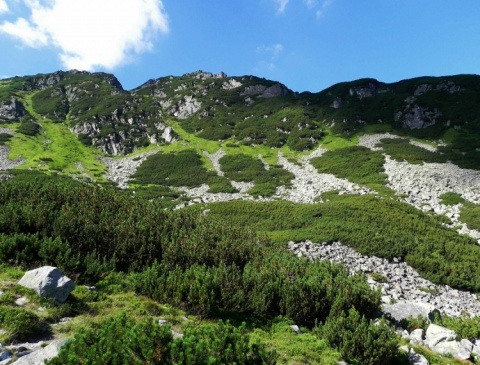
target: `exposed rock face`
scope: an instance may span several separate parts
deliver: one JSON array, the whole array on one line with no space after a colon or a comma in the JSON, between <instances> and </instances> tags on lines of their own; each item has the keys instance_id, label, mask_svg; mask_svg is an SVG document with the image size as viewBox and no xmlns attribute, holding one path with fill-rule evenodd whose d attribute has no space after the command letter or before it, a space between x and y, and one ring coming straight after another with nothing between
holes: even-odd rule
<instances>
[{"instance_id":1,"label":"exposed rock face","mask_svg":"<svg viewBox=\"0 0 480 365\"><path fill-rule=\"evenodd\" d=\"M222 88L226 90L229 90L237 88L243 85L242 84L242 83L232 78L226 81L222 84Z\"/></svg>"},{"instance_id":2,"label":"exposed rock face","mask_svg":"<svg viewBox=\"0 0 480 365\"><path fill-rule=\"evenodd\" d=\"M418 86L414 92L414 96L419 96L433 90L438 91L446 91L451 94L453 94L459 92L463 90L460 86L456 85L451 81L446 81L448 82L441 83L434 86L430 84L422 84Z\"/></svg>"},{"instance_id":3,"label":"exposed rock face","mask_svg":"<svg viewBox=\"0 0 480 365\"><path fill-rule=\"evenodd\" d=\"M40 268L28 271L24 275L18 283L20 285L34 290L42 297L46 297L51 298L60 303L64 303L72 290L74 289L75 285L72 280L65 276L57 267L45 266Z\"/></svg>"},{"instance_id":4,"label":"exposed rock face","mask_svg":"<svg viewBox=\"0 0 480 365\"><path fill-rule=\"evenodd\" d=\"M407 109L403 112L397 112L394 117L395 121L399 121L403 118L403 127L411 129L420 129L429 127L436 124L437 120L442 114L436 109L432 111L427 108L416 105L412 107Z\"/></svg>"},{"instance_id":5,"label":"exposed rock face","mask_svg":"<svg viewBox=\"0 0 480 365\"><path fill-rule=\"evenodd\" d=\"M284 86L278 83L268 87L261 84L246 87L241 95L252 96L258 95L265 98L269 98L273 97L284 96L288 94L289 90Z\"/></svg>"},{"instance_id":6,"label":"exposed rock face","mask_svg":"<svg viewBox=\"0 0 480 365\"><path fill-rule=\"evenodd\" d=\"M245 95L252 96L261 94L266 90L266 86L264 85L258 84L260 85L255 85L246 87L243 92L242 95Z\"/></svg>"},{"instance_id":7,"label":"exposed rock face","mask_svg":"<svg viewBox=\"0 0 480 365\"><path fill-rule=\"evenodd\" d=\"M201 107L202 103L192 96L186 96L172 107L169 111L169 113L180 119L185 119L190 117L196 113Z\"/></svg>"},{"instance_id":8,"label":"exposed rock face","mask_svg":"<svg viewBox=\"0 0 480 365\"><path fill-rule=\"evenodd\" d=\"M384 92L388 90L381 90L379 89L379 85L372 82L369 82L369 83L363 86L350 88L348 93L352 96L355 96L361 100L361 99L371 97L379 93L380 92Z\"/></svg>"},{"instance_id":9,"label":"exposed rock face","mask_svg":"<svg viewBox=\"0 0 480 365\"><path fill-rule=\"evenodd\" d=\"M338 97L337 98L336 97L330 106L335 109L339 109L341 107L342 103L342 99Z\"/></svg>"},{"instance_id":10,"label":"exposed rock face","mask_svg":"<svg viewBox=\"0 0 480 365\"><path fill-rule=\"evenodd\" d=\"M266 88L264 92L262 93L262 97L267 98L282 96L284 96L288 94L289 90L284 86L280 84L276 84L272 86L267 88Z\"/></svg>"},{"instance_id":11,"label":"exposed rock face","mask_svg":"<svg viewBox=\"0 0 480 365\"><path fill-rule=\"evenodd\" d=\"M0 120L11 121L15 121L22 117L27 113L22 103L14 97L10 97L12 98L5 100L0 103Z\"/></svg>"},{"instance_id":12,"label":"exposed rock face","mask_svg":"<svg viewBox=\"0 0 480 365\"><path fill-rule=\"evenodd\" d=\"M58 340L52 342L45 347L37 349L26 355L21 357L17 360L10 364L15 365L44 365L45 361L53 358L57 356L60 351L61 347L66 344L69 340Z\"/></svg>"},{"instance_id":13,"label":"exposed rock face","mask_svg":"<svg viewBox=\"0 0 480 365\"><path fill-rule=\"evenodd\" d=\"M417 303L406 301L400 301L393 304L384 304L384 313L396 322L400 322L409 318L410 317L414 318L421 317L428 320L433 320L435 309L435 307L429 304L423 303Z\"/></svg>"}]
</instances>

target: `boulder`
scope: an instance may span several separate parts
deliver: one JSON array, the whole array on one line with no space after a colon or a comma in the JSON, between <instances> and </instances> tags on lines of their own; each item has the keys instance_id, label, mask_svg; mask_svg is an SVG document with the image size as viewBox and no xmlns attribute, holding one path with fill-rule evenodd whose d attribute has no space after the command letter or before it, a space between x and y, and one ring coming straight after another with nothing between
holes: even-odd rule
<instances>
[{"instance_id":1,"label":"boulder","mask_svg":"<svg viewBox=\"0 0 480 365\"><path fill-rule=\"evenodd\" d=\"M440 342L432 348L433 351L439 353L443 355L450 354L456 359L465 360L469 359L471 356L471 349L466 348L461 342L457 341L443 341L445 342Z\"/></svg>"},{"instance_id":2,"label":"boulder","mask_svg":"<svg viewBox=\"0 0 480 365\"><path fill-rule=\"evenodd\" d=\"M54 341L45 347L38 350L32 352L20 358L11 365L44 365L45 361L53 358L57 356L61 348L69 340L57 340L59 341Z\"/></svg>"},{"instance_id":3,"label":"boulder","mask_svg":"<svg viewBox=\"0 0 480 365\"><path fill-rule=\"evenodd\" d=\"M424 333L423 329L419 328L412 331L409 336L411 345L412 344L417 344L422 345L423 343L423 335Z\"/></svg>"},{"instance_id":4,"label":"boulder","mask_svg":"<svg viewBox=\"0 0 480 365\"><path fill-rule=\"evenodd\" d=\"M392 305L386 304L384 306L384 313L389 317L397 322L400 322L409 318L414 318L421 317L428 320L432 320L436 308L432 305L426 303L405 301L400 301Z\"/></svg>"},{"instance_id":5,"label":"boulder","mask_svg":"<svg viewBox=\"0 0 480 365\"><path fill-rule=\"evenodd\" d=\"M24 275L18 283L21 286L35 290L36 293L43 297L51 298L60 303L64 303L72 290L74 289L75 285L72 280L63 274L58 268L50 266L45 266L40 268L28 271Z\"/></svg>"},{"instance_id":6,"label":"boulder","mask_svg":"<svg viewBox=\"0 0 480 365\"><path fill-rule=\"evenodd\" d=\"M415 353L412 349L408 356L409 363L412 365L429 365L429 362L423 355Z\"/></svg>"},{"instance_id":7,"label":"boulder","mask_svg":"<svg viewBox=\"0 0 480 365\"><path fill-rule=\"evenodd\" d=\"M444 327L433 324L430 324L427 329L426 333L425 344L432 349L439 343L441 342L454 341L456 338L456 333L452 330L448 329Z\"/></svg>"}]
</instances>

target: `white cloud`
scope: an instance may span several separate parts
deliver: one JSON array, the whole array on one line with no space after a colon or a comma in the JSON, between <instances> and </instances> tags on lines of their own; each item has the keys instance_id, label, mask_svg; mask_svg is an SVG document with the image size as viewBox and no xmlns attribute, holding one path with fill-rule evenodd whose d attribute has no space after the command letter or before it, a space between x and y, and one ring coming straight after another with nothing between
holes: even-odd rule
<instances>
[{"instance_id":1,"label":"white cloud","mask_svg":"<svg viewBox=\"0 0 480 365\"><path fill-rule=\"evenodd\" d=\"M257 69L266 69L273 70L276 66L276 62L278 58L284 49L283 45L279 43L267 46L263 45L257 47L256 52L261 55L262 59L257 65Z\"/></svg>"},{"instance_id":2,"label":"white cloud","mask_svg":"<svg viewBox=\"0 0 480 365\"><path fill-rule=\"evenodd\" d=\"M61 50L59 56L65 67L70 69L91 70L101 66L111 70L121 64L126 62L135 55L153 48L152 39L157 32L168 33L168 19L161 0L22 0L31 11L30 19L18 18L14 23L6 22L0 25L0 31L16 38L28 47L54 46Z\"/></svg>"},{"instance_id":3,"label":"white cloud","mask_svg":"<svg viewBox=\"0 0 480 365\"><path fill-rule=\"evenodd\" d=\"M9 10L8 6L5 0L0 0L0 14L3 13L8 12Z\"/></svg>"},{"instance_id":4,"label":"white cloud","mask_svg":"<svg viewBox=\"0 0 480 365\"><path fill-rule=\"evenodd\" d=\"M268 46L263 45L257 47L257 52L260 53L265 53L270 55L272 59L276 59L280 54L283 51L284 47L282 44L279 43Z\"/></svg>"},{"instance_id":5,"label":"white cloud","mask_svg":"<svg viewBox=\"0 0 480 365\"><path fill-rule=\"evenodd\" d=\"M287 5L288 5L289 0L274 0L274 1L277 6L277 12L280 13L284 13L285 10Z\"/></svg>"},{"instance_id":6,"label":"white cloud","mask_svg":"<svg viewBox=\"0 0 480 365\"><path fill-rule=\"evenodd\" d=\"M316 0L303 0L304 4L310 9L312 9L316 7L318 3L318 1Z\"/></svg>"},{"instance_id":7,"label":"white cloud","mask_svg":"<svg viewBox=\"0 0 480 365\"><path fill-rule=\"evenodd\" d=\"M326 10L333 4L334 0L323 0L319 8L318 10L317 8L316 14L317 18L322 18L325 14Z\"/></svg>"}]
</instances>

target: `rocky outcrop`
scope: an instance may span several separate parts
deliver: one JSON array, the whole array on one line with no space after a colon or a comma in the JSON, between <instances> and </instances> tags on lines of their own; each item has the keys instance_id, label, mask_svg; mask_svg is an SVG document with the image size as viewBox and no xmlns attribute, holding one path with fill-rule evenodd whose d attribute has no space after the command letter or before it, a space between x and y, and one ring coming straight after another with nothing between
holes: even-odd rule
<instances>
[{"instance_id":1,"label":"rocky outcrop","mask_svg":"<svg viewBox=\"0 0 480 365\"><path fill-rule=\"evenodd\" d=\"M25 108L21 102L15 97L10 98L0 102L0 120L13 122L18 120L27 114Z\"/></svg>"},{"instance_id":2,"label":"rocky outcrop","mask_svg":"<svg viewBox=\"0 0 480 365\"><path fill-rule=\"evenodd\" d=\"M350 96L354 96L361 100L361 99L366 98L372 97L378 94L379 93L389 91L386 89L380 89L379 85L378 84L373 82L370 82L362 86L354 87L350 88L349 91Z\"/></svg>"},{"instance_id":3,"label":"rocky outcrop","mask_svg":"<svg viewBox=\"0 0 480 365\"><path fill-rule=\"evenodd\" d=\"M169 114L170 114L180 119L185 119L190 117L196 113L201 107L202 103L192 96L187 95L179 101L168 110Z\"/></svg>"},{"instance_id":4,"label":"rocky outcrop","mask_svg":"<svg viewBox=\"0 0 480 365\"><path fill-rule=\"evenodd\" d=\"M242 83L232 78L226 81L222 84L222 89L227 90L231 90L242 86Z\"/></svg>"},{"instance_id":5,"label":"rocky outcrop","mask_svg":"<svg viewBox=\"0 0 480 365\"><path fill-rule=\"evenodd\" d=\"M60 303L64 303L72 290L74 289L75 285L72 280L65 276L57 267L45 266L40 268L28 271L24 275L17 284L33 290L42 297L51 298Z\"/></svg>"},{"instance_id":6,"label":"rocky outcrop","mask_svg":"<svg viewBox=\"0 0 480 365\"><path fill-rule=\"evenodd\" d=\"M386 316L398 323L409 318L415 318L419 317L423 318L427 320L433 320L435 311L436 311L435 307L431 305L426 303L405 301L399 301L392 304L384 304L384 312Z\"/></svg>"},{"instance_id":7,"label":"rocky outcrop","mask_svg":"<svg viewBox=\"0 0 480 365\"><path fill-rule=\"evenodd\" d=\"M428 108L415 105L411 107L407 107L403 112L396 112L393 119L397 122L402 121L404 128L413 129L420 129L429 127L436 124L437 120L442 114L440 111L435 108L433 111Z\"/></svg>"},{"instance_id":8,"label":"rocky outcrop","mask_svg":"<svg viewBox=\"0 0 480 365\"><path fill-rule=\"evenodd\" d=\"M246 87L241 95L248 96L260 96L266 98L276 97L280 96L284 96L289 93L289 89L282 85L277 83L269 87L262 84L255 85Z\"/></svg>"},{"instance_id":9,"label":"rocky outcrop","mask_svg":"<svg viewBox=\"0 0 480 365\"><path fill-rule=\"evenodd\" d=\"M61 347L65 345L69 340L56 340L43 347L46 344L41 343L35 347L28 347L22 344L21 349L19 346L13 347L13 351L9 349L9 350L12 355L9 359L12 361L4 363L10 365L44 365L45 361L51 359L55 357L59 354ZM13 356L19 357L17 361L13 361ZM24 351L18 351L19 348Z\"/></svg>"}]
</instances>

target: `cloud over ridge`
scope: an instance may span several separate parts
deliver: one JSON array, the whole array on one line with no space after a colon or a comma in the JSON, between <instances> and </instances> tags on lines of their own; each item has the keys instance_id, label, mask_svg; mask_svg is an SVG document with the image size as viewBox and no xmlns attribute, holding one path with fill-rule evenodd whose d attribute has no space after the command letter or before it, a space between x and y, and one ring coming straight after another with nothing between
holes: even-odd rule
<instances>
[{"instance_id":1,"label":"cloud over ridge","mask_svg":"<svg viewBox=\"0 0 480 365\"><path fill-rule=\"evenodd\" d=\"M57 47L60 51L59 56L65 67L69 69L92 70L98 67L113 69L118 66L129 61L134 55L153 49L152 38L159 33L167 33L169 29L167 16L161 0L23 0L24 4L28 7L31 13L28 19L19 17L13 22L3 22L0 26L0 33L5 33L19 40L24 46L36 48L47 46ZM5 1L0 0L0 12Z\"/></svg>"}]
</instances>

